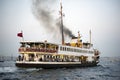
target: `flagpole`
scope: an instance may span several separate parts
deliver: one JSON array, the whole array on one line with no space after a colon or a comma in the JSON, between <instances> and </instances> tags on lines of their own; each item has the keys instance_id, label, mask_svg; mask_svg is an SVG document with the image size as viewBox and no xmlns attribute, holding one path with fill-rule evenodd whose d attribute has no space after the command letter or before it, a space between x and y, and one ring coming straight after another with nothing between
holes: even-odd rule
<instances>
[{"instance_id":1,"label":"flagpole","mask_svg":"<svg viewBox=\"0 0 120 80\"><path fill-rule=\"evenodd\" d=\"M22 37L22 41L24 41L23 31L21 29Z\"/></svg>"}]
</instances>

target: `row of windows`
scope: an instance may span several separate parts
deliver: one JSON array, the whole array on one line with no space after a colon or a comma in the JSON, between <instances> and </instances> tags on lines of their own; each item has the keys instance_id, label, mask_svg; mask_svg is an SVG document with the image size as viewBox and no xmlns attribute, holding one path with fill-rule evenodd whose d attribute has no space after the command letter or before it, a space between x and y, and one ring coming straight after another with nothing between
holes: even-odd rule
<instances>
[{"instance_id":1,"label":"row of windows","mask_svg":"<svg viewBox=\"0 0 120 80\"><path fill-rule=\"evenodd\" d=\"M67 51L74 52L87 53L93 53L93 51L89 51L85 50L76 49L64 47L60 47L60 50L63 51Z\"/></svg>"}]
</instances>

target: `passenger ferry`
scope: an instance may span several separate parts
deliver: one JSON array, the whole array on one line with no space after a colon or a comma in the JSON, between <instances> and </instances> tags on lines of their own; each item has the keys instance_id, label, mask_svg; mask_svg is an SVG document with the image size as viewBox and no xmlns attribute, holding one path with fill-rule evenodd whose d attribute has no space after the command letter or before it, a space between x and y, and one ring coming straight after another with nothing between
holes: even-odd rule
<instances>
[{"instance_id":1,"label":"passenger ferry","mask_svg":"<svg viewBox=\"0 0 120 80\"><path fill-rule=\"evenodd\" d=\"M16 64L17 67L30 68L68 68L79 67L83 67L96 66L99 62L99 52L98 50L93 48L93 44L91 44L91 30L90 33L90 42L82 42L81 37L79 31L77 37L72 37L70 42L69 43L65 43L64 40L63 30L63 26L62 15L63 17L62 8L62 3L61 5L61 12L60 10L61 15L61 19L62 35L62 44L60 44L50 43L46 41L40 42L42 41L22 41L20 42L21 46L20 45L19 51L20 55L19 55L17 60L15 64ZM18 36L23 37L20 33Z\"/></svg>"}]
</instances>

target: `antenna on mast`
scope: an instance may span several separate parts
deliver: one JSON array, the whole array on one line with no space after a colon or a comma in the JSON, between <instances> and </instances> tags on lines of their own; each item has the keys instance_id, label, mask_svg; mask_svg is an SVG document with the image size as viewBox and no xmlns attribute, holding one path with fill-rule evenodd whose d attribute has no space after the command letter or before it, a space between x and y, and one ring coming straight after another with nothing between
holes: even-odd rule
<instances>
[{"instance_id":1,"label":"antenna on mast","mask_svg":"<svg viewBox=\"0 0 120 80\"><path fill-rule=\"evenodd\" d=\"M90 45L91 43L91 30L89 31L90 39Z\"/></svg>"},{"instance_id":2,"label":"antenna on mast","mask_svg":"<svg viewBox=\"0 0 120 80\"><path fill-rule=\"evenodd\" d=\"M62 0L60 0L60 12L59 10L60 14L61 22L61 26L59 27L61 27L62 39L62 46L64 43L64 39L63 26L63 18L62 5Z\"/></svg>"}]
</instances>

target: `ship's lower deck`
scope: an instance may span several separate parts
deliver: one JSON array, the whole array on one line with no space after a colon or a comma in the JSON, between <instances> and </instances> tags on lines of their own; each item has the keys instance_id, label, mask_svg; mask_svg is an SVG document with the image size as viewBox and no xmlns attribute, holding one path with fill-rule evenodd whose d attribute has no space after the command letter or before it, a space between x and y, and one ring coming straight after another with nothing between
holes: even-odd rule
<instances>
[{"instance_id":1,"label":"ship's lower deck","mask_svg":"<svg viewBox=\"0 0 120 80\"><path fill-rule=\"evenodd\" d=\"M28 68L43 68L47 69L52 68L69 68L82 67L89 67L96 66L98 62L83 62L85 63L77 62L29 62L17 61L16 64L17 67Z\"/></svg>"}]
</instances>

